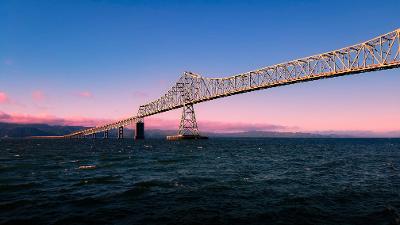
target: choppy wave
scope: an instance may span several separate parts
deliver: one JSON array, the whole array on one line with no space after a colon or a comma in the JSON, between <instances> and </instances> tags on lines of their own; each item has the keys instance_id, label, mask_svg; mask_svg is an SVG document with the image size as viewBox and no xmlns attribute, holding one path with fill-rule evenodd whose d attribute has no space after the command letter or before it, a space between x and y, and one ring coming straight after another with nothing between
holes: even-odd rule
<instances>
[{"instance_id":1,"label":"choppy wave","mask_svg":"<svg viewBox=\"0 0 400 225\"><path fill-rule=\"evenodd\" d=\"M179 143L160 140L149 140L137 143L130 140L84 140L77 142L69 140L3 140L0 144L0 224L267 224L376 225L400 224L400 139L211 139L206 141L190 141ZM95 164L93 168L78 168Z\"/></svg>"}]
</instances>

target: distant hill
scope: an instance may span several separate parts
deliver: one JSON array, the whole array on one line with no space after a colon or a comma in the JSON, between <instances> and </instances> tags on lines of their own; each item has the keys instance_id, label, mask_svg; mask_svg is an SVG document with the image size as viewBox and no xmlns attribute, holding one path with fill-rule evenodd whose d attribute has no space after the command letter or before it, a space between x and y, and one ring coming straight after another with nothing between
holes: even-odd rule
<instances>
[{"instance_id":1,"label":"distant hill","mask_svg":"<svg viewBox=\"0 0 400 225\"><path fill-rule=\"evenodd\" d=\"M333 137L330 135L324 135L308 133L296 132L283 132L263 131L245 131L247 132L227 133L221 133L211 134L209 135L224 137L270 137L289 138L320 138Z\"/></svg>"},{"instance_id":2,"label":"distant hill","mask_svg":"<svg viewBox=\"0 0 400 225\"><path fill-rule=\"evenodd\" d=\"M282 138L321 138L338 137L334 135L325 135L308 133L294 132L284 132L262 131L246 131L244 132L221 133L203 132L201 132L201 136L202 135L210 137L246 137L265 138L269 137ZM146 137L152 137L156 138L160 137L165 138L165 136L170 135L176 135L176 131L174 130L148 130L150 131L146 131Z\"/></svg>"},{"instance_id":3,"label":"distant hill","mask_svg":"<svg viewBox=\"0 0 400 225\"><path fill-rule=\"evenodd\" d=\"M79 130L83 129L86 127L78 126L62 126L58 125L36 124L20 124L4 123L0 123L0 138L24 138L32 136L60 136ZM257 137L261 138L265 137L286 138L316 138L339 137L350 137L345 135L323 134L318 134L295 132L283 132L261 131L245 131L247 132L224 133L220 133L202 132L202 135L212 137ZM164 130L151 129L145 130L146 134L146 138L164 138L168 135L175 135L177 131L175 130ZM133 137L134 131L130 129L124 129L124 137ZM112 137L116 137L116 131L112 130L109 134L111 138ZM102 137L100 133L98 137Z\"/></svg>"},{"instance_id":4,"label":"distant hill","mask_svg":"<svg viewBox=\"0 0 400 225\"><path fill-rule=\"evenodd\" d=\"M59 136L63 135L79 130L83 129L86 127L78 126L67 126L40 124L24 124L4 123L0 123L0 138L6 138L4 137L15 138L22 138L32 136Z\"/></svg>"}]
</instances>

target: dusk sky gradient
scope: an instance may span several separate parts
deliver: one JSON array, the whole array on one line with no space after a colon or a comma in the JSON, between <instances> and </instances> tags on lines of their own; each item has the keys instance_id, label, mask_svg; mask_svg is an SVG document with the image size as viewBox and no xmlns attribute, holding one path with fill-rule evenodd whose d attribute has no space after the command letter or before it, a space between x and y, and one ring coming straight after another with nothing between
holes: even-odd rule
<instances>
[{"instance_id":1,"label":"dusk sky gradient","mask_svg":"<svg viewBox=\"0 0 400 225\"><path fill-rule=\"evenodd\" d=\"M191 71L207 77L223 77L279 63L352 45L400 28L400 0L374 1L249 1L220 0L216 1L110 1L106 0L88 1L31 1L5 0L0 2L0 121L11 122L46 122L56 124L93 125L135 115L139 106L159 97L167 91L184 71ZM400 68L298 84L237 95L195 105L196 114L201 130L218 131L262 130L299 131L373 131L377 132L400 131ZM154 128L177 129L181 110L169 112L146 118L146 127Z\"/></svg>"}]
</instances>

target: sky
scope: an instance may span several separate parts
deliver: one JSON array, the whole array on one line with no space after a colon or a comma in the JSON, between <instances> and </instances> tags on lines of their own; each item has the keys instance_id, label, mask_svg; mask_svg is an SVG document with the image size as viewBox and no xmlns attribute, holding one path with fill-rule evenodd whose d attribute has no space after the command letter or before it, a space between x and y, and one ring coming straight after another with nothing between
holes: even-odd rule
<instances>
[{"instance_id":1,"label":"sky","mask_svg":"<svg viewBox=\"0 0 400 225\"><path fill-rule=\"evenodd\" d=\"M184 1L134 1L120 0L66 1L2 0L0 6L0 122L32 123L41 122L52 124L91 126L135 115L139 106L163 95L185 71L192 71L206 77L223 77L263 67L352 45L400 28L399 0L374 1L326 1L308 0L264 1L206 0ZM394 69L297 84L232 96L195 105L196 115L201 130L224 132L251 130L300 131L313 132L374 132L383 133L400 131L400 69ZM179 125L180 109L149 117L145 120L147 128L177 129Z\"/></svg>"}]
</instances>

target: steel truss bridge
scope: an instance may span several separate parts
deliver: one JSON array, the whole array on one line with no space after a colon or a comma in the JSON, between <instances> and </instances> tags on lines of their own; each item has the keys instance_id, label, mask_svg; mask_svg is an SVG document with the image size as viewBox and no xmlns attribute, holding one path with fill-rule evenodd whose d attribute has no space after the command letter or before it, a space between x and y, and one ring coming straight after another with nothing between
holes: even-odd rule
<instances>
[{"instance_id":1,"label":"steel truss bridge","mask_svg":"<svg viewBox=\"0 0 400 225\"><path fill-rule=\"evenodd\" d=\"M199 103L233 95L264 89L303 82L373 71L391 69L400 67L400 28L391 32L361 43L348 47L279 64L262 68L244 73L222 78L209 78L190 72L184 72L177 82L161 97L153 101L139 107L137 115L115 122L75 132L64 136L69 138L90 136L95 137L97 133L104 132L104 138L108 138L108 132L112 129L118 129L118 138L123 138L123 128L128 125L136 122L136 130L135 139L144 139L144 118L153 115L183 107L182 119L179 128L178 135L183 136L199 136L193 105Z\"/></svg>"}]
</instances>

